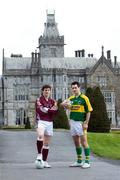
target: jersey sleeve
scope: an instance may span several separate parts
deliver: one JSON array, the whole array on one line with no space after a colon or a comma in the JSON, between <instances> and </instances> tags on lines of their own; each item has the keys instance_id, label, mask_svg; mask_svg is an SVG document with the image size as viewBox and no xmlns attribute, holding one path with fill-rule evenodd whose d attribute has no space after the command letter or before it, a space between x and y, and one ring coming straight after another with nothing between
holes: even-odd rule
<instances>
[{"instance_id":1,"label":"jersey sleeve","mask_svg":"<svg viewBox=\"0 0 120 180\"><path fill-rule=\"evenodd\" d=\"M51 113L56 114L57 110L58 112L57 102L56 101L52 99L51 102L52 105L51 108L48 109L48 112Z\"/></svg>"},{"instance_id":2,"label":"jersey sleeve","mask_svg":"<svg viewBox=\"0 0 120 180\"><path fill-rule=\"evenodd\" d=\"M43 106L39 98L36 100L36 109L40 110L41 112L46 113L48 112L49 108Z\"/></svg>"},{"instance_id":3,"label":"jersey sleeve","mask_svg":"<svg viewBox=\"0 0 120 180\"><path fill-rule=\"evenodd\" d=\"M85 102L85 111L88 112L92 112L93 110L93 109L90 102L89 98L86 96L84 96Z\"/></svg>"}]
</instances>

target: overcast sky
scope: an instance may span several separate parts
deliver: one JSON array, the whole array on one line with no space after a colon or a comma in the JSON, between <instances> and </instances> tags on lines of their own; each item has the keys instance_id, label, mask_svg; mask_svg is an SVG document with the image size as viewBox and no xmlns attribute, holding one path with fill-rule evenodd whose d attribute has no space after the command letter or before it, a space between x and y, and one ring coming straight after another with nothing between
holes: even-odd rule
<instances>
[{"instance_id":1,"label":"overcast sky","mask_svg":"<svg viewBox=\"0 0 120 180\"><path fill-rule=\"evenodd\" d=\"M97 59L101 56L101 46L104 45L105 55L107 50L111 50L112 59L116 54L119 62L120 60L120 12L120 5L119 0L0 0L0 63L0 73L1 75L2 49L5 48L5 57L10 57L11 53L17 54L21 54L25 57L31 57L31 52L35 50L38 45L38 40L39 36L43 34L44 26L44 22L46 22L46 9L55 9L55 19L58 24L58 28L60 35L64 35L65 41L65 57L74 57L74 51L80 49L86 49L86 55L92 52Z\"/></svg>"}]
</instances>

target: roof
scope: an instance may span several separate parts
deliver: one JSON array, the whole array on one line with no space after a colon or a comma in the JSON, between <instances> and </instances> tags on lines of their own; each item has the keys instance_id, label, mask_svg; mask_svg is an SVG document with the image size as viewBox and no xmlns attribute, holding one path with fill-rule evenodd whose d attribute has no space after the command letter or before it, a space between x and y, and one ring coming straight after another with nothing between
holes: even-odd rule
<instances>
[{"instance_id":1,"label":"roof","mask_svg":"<svg viewBox=\"0 0 120 180\"><path fill-rule=\"evenodd\" d=\"M90 71L90 73L94 73L98 66L102 63L103 65L103 63L107 65L105 66L108 66L110 70L114 73L114 69L113 69L112 65L109 60L107 60L105 56L104 57L104 53L97 62Z\"/></svg>"},{"instance_id":2,"label":"roof","mask_svg":"<svg viewBox=\"0 0 120 180\"><path fill-rule=\"evenodd\" d=\"M50 69L54 68L59 69L82 69L91 68L95 65L98 60L95 58L76 57L66 57L64 58L41 58L41 67L43 68ZM5 69L15 69L13 70L22 69L30 69L31 67L31 58L29 57L25 57L21 58L5 58Z\"/></svg>"},{"instance_id":3,"label":"roof","mask_svg":"<svg viewBox=\"0 0 120 180\"><path fill-rule=\"evenodd\" d=\"M52 68L67 69L83 69L90 68L99 60L95 58L76 57L69 57L71 58L67 57L69 58L42 58L41 61L41 67L44 68Z\"/></svg>"},{"instance_id":4,"label":"roof","mask_svg":"<svg viewBox=\"0 0 120 180\"><path fill-rule=\"evenodd\" d=\"M17 58L19 57L15 58L15 57L10 58L6 58L5 56L4 60L5 64L5 69L30 69L31 65L31 58L29 57L25 57Z\"/></svg>"}]
</instances>

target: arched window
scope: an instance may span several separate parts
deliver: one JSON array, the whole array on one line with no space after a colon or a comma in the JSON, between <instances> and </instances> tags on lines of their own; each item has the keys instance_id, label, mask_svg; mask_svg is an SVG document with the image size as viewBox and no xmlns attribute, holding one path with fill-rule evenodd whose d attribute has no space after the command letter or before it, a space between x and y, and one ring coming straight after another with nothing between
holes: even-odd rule
<instances>
[{"instance_id":1,"label":"arched window","mask_svg":"<svg viewBox=\"0 0 120 180\"><path fill-rule=\"evenodd\" d=\"M27 111L22 108L21 108L17 110L16 111L16 125L22 125L26 124L27 118Z\"/></svg>"}]
</instances>

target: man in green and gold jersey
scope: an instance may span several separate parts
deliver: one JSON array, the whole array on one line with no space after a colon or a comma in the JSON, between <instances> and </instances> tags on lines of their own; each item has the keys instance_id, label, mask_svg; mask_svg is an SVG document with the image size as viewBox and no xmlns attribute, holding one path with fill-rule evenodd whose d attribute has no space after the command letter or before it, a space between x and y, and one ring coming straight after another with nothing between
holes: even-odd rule
<instances>
[{"instance_id":1,"label":"man in green and gold jersey","mask_svg":"<svg viewBox=\"0 0 120 180\"><path fill-rule=\"evenodd\" d=\"M70 113L70 118L69 116L70 122L70 131L73 138L74 143L76 148L77 157L77 161L69 166L72 167L76 167L89 168L90 166L90 149L87 140L87 130L91 111L93 110L89 100L88 97L81 93L80 89L80 85L79 82L75 81L76 82L72 82L71 86L73 95L68 98L69 99L64 100L61 104L65 109L69 109ZM84 148L85 160L84 162L82 159L82 147Z\"/></svg>"}]
</instances>

